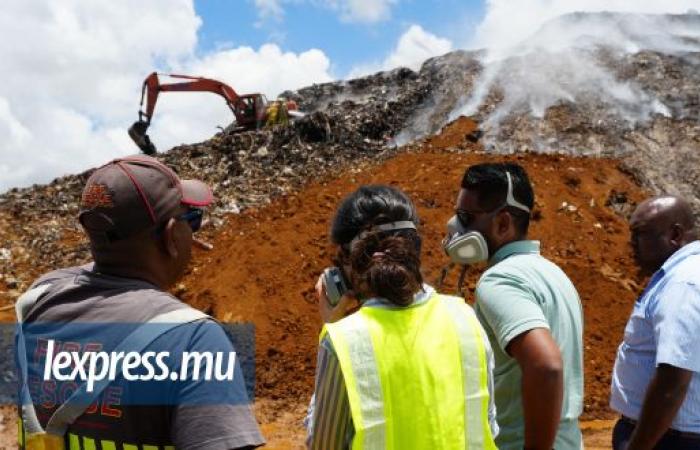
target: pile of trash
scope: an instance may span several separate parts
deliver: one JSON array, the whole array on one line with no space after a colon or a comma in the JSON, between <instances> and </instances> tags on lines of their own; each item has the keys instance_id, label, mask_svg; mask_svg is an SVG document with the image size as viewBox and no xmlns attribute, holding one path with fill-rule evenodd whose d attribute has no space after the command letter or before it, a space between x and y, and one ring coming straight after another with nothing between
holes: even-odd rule
<instances>
[{"instance_id":1,"label":"pile of trash","mask_svg":"<svg viewBox=\"0 0 700 450\"><path fill-rule=\"evenodd\" d=\"M621 158L623 167L630 171L641 184L653 192L668 192L683 195L693 200L695 210L700 213L700 105L700 45L697 52L680 55L665 55L657 52L643 51L606 62L619 79L630 83L651 101L658 101L659 110L642 119L625 117L625 113L637 115L642 111L620 111L612 108L607 99L593 95L566 102L560 102L548 108L540 118L514 108L499 122L497 127L485 129L484 144L487 150L500 153L509 153L526 151ZM498 107L497 91L488 99L494 103L485 102L476 118L484 122L488 121L492 111Z\"/></svg>"},{"instance_id":2,"label":"pile of trash","mask_svg":"<svg viewBox=\"0 0 700 450\"><path fill-rule=\"evenodd\" d=\"M227 214L266 204L273 198L293 191L309 181L332 179L347 167L359 171L364 166L420 147L423 138L429 138L461 114L466 104L473 103L470 115L482 128L471 135L490 153L534 152L561 152L573 155L611 156L621 158L622 164L644 186L655 192L671 192L688 196L700 213L700 70L700 41L684 36L684 51L666 51L662 48L630 50L603 47L572 49L566 58L573 60L589 60L604 69L603 80L621 92L615 103L594 87L578 89L577 93L534 112L529 84L556 61L527 52L504 59L495 68L484 51L457 51L427 60L417 73L405 67L356 79L320 84L281 94L296 101L306 116L289 125L235 134L225 130L206 141L177 147L157 156L184 177L201 178L213 187L217 200L209 215L215 228ZM12 299L39 271L88 260L87 243L77 223L78 199L89 172L59 178L47 185L12 190L0 195L0 264L3 268L0 283L0 302ZM672 18L690 30L700 27L700 15L694 14ZM593 14L561 18L564 24L601 18ZM624 22L626 16L606 14L603 19ZM553 74L558 79L564 78L562 86L576 82L563 74ZM513 87L527 102L512 100ZM446 151L470 151L468 146L457 146Z\"/></svg>"},{"instance_id":3,"label":"pile of trash","mask_svg":"<svg viewBox=\"0 0 700 450\"><path fill-rule=\"evenodd\" d=\"M455 113L467 113L482 125L482 143L487 151L498 153L535 152L620 158L624 168L634 175L641 185L653 192L665 192L683 195L691 199L696 212L700 214L700 60L700 14L664 15L642 15L615 13L577 13L555 18L508 56L494 62L485 60L482 75L475 88L461 99ZM549 46L537 45L553 35L560 37ZM576 42L564 45L563 41L575 35L579 38ZM599 30L609 30L612 36L607 36ZM582 31L577 36L571 29Z\"/></svg>"},{"instance_id":4,"label":"pile of trash","mask_svg":"<svg viewBox=\"0 0 700 450\"><path fill-rule=\"evenodd\" d=\"M455 101L477 74L479 67L475 60L458 53L427 61L420 73L403 68L353 80L312 86L284 95L297 101L302 109L310 113L290 125L241 133L223 131L204 142L176 147L156 156L184 178L200 178L212 186L217 200L209 215L215 227L221 224L225 215L268 203L271 198L290 192L310 180L331 179L350 165L357 170L364 164L379 161L407 149L396 146L394 140L401 131L418 125L410 125L412 120L433 109L436 95L451 96ZM76 220L81 190L91 171L59 178L46 185L38 185L24 189L13 189L0 196L0 259L3 269L0 281L0 298L12 299L39 273L50 268L85 262L89 259L87 243ZM439 121L445 121L450 108L444 108Z\"/></svg>"}]
</instances>

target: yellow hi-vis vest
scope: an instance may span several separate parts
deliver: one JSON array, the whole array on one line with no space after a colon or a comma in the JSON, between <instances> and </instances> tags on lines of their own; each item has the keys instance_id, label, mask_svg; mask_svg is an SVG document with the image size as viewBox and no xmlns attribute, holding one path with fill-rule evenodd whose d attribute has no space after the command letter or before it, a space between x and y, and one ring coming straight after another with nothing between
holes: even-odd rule
<instances>
[{"instance_id":1,"label":"yellow hi-vis vest","mask_svg":"<svg viewBox=\"0 0 700 450\"><path fill-rule=\"evenodd\" d=\"M404 308L363 307L355 313L335 323L326 324L321 335L328 334L337 355L346 386L355 433L351 449L406 450L496 449L488 419L489 398L486 353L481 328L472 310L462 299L435 294L423 304Z\"/></svg>"}]
</instances>

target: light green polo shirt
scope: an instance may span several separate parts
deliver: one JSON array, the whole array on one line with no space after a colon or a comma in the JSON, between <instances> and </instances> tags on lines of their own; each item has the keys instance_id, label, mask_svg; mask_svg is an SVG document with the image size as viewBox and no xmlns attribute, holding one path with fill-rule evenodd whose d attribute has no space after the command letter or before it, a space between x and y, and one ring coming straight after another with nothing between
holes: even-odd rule
<instances>
[{"instance_id":1,"label":"light green polo shirt","mask_svg":"<svg viewBox=\"0 0 700 450\"><path fill-rule=\"evenodd\" d=\"M556 265L540 255L540 241L517 241L505 245L489 259L489 267L481 277L476 288L476 314L485 329L492 346L495 360L494 381L498 423L500 430L496 443L501 450L522 449L524 441L524 424L521 387L521 371L517 361L505 352L507 345L517 336L531 329L540 328L549 329L561 352L564 366L564 396L561 421L555 444L555 450L578 450L582 448L582 440L578 422L583 406L583 320L582 309L578 293L566 274Z\"/></svg>"}]
</instances>

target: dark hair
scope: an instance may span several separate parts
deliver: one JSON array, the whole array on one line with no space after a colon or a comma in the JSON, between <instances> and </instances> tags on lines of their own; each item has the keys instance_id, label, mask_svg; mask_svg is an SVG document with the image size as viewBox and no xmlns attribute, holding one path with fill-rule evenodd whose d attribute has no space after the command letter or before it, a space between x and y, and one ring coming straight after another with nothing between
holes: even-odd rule
<instances>
[{"instance_id":1,"label":"dark hair","mask_svg":"<svg viewBox=\"0 0 700 450\"><path fill-rule=\"evenodd\" d=\"M420 256L421 240L416 230L408 229L393 231L374 231L370 229L377 225L400 221L410 221L417 225L419 221L415 207L409 198L401 191L393 187L381 185L362 186L343 200L337 210L331 228L331 240L342 248L339 257L342 262L349 263L352 273L348 274L353 288L360 296L371 294L385 298L397 305L404 306L412 302L414 294L420 290L422 285L422 277L420 273ZM358 292L365 285L370 292Z\"/></svg>"},{"instance_id":2,"label":"dark hair","mask_svg":"<svg viewBox=\"0 0 700 450\"><path fill-rule=\"evenodd\" d=\"M532 210L534 203L534 193L526 171L520 165L513 163L485 163L471 166L466 170L461 183L462 188L476 193L479 207L486 211L492 211L504 205L506 201L508 186L506 172L510 173L513 185L513 196L515 200L523 204ZM510 213L519 232L524 235L529 230L530 214L520 209L509 206L504 208Z\"/></svg>"}]
</instances>

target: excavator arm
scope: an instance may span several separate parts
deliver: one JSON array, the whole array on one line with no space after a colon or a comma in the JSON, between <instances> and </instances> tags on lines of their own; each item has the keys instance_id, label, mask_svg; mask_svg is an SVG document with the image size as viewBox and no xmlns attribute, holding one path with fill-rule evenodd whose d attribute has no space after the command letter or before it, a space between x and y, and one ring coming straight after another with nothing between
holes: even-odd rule
<instances>
[{"instance_id":1,"label":"excavator arm","mask_svg":"<svg viewBox=\"0 0 700 450\"><path fill-rule=\"evenodd\" d=\"M129 135L139 148L146 154L156 154L156 149L146 132L150 124L160 92L169 92L173 91L186 92L211 92L222 96L240 124L245 126L259 116L253 96L239 96L233 88L224 83L207 78L173 74L168 74L169 77L188 80L183 82L161 84L157 73L153 72L145 80L143 84L140 104L139 119L129 129ZM144 99L146 104L144 110Z\"/></svg>"}]
</instances>

